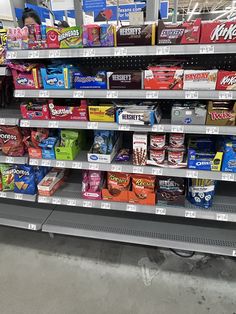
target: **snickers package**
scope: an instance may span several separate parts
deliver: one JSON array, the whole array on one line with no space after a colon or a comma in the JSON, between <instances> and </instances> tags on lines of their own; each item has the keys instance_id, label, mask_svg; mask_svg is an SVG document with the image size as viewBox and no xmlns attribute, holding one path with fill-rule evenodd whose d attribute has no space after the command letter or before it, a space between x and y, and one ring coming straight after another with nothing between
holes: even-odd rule
<instances>
[{"instance_id":1,"label":"snickers package","mask_svg":"<svg viewBox=\"0 0 236 314\"><path fill-rule=\"evenodd\" d=\"M191 22L187 21L180 24L166 24L162 21L159 21L158 25L157 36L157 44L160 45L166 45L171 44L169 45L188 44L197 44L200 42L201 26L201 19L196 19L195 21Z\"/></svg>"},{"instance_id":2,"label":"snickers package","mask_svg":"<svg viewBox=\"0 0 236 314\"><path fill-rule=\"evenodd\" d=\"M155 24L151 24L149 25L125 26L122 26L117 30L116 35L116 45L119 46L140 46L145 45L143 46L150 45L155 45L155 32L156 26Z\"/></svg>"},{"instance_id":3,"label":"snickers package","mask_svg":"<svg viewBox=\"0 0 236 314\"><path fill-rule=\"evenodd\" d=\"M184 73L184 90L215 90L216 86L218 70L185 70Z\"/></svg>"},{"instance_id":4,"label":"snickers package","mask_svg":"<svg viewBox=\"0 0 236 314\"><path fill-rule=\"evenodd\" d=\"M213 21L215 22L208 22L202 23L202 29L201 38L200 42L203 43L208 44L213 43L211 44L220 43L235 43L236 41L236 22L234 21L223 22L217 21Z\"/></svg>"},{"instance_id":5,"label":"snickers package","mask_svg":"<svg viewBox=\"0 0 236 314\"><path fill-rule=\"evenodd\" d=\"M224 71L220 70L218 73L216 89L219 90L236 90L236 71Z\"/></svg>"},{"instance_id":6,"label":"snickers package","mask_svg":"<svg viewBox=\"0 0 236 314\"><path fill-rule=\"evenodd\" d=\"M208 125L229 126L235 126L236 112L236 102L232 101L209 101L208 106L208 111L206 123Z\"/></svg>"},{"instance_id":7,"label":"snickers package","mask_svg":"<svg viewBox=\"0 0 236 314\"><path fill-rule=\"evenodd\" d=\"M114 72L109 72L107 73L108 83L109 89L142 89L142 72L140 71L118 71Z\"/></svg>"}]
</instances>

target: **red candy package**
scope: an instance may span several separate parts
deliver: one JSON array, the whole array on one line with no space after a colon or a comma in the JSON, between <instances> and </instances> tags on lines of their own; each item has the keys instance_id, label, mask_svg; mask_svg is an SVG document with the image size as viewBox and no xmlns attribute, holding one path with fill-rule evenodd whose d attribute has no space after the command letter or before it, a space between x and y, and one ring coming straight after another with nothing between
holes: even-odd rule
<instances>
[{"instance_id":1,"label":"red candy package","mask_svg":"<svg viewBox=\"0 0 236 314\"><path fill-rule=\"evenodd\" d=\"M0 148L3 154L8 155L6 156L19 157L24 156L25 152L25 147L23 141L23 137L19 127L15 126L1 126L0 129Z\"/></svg>"}]
</instances>

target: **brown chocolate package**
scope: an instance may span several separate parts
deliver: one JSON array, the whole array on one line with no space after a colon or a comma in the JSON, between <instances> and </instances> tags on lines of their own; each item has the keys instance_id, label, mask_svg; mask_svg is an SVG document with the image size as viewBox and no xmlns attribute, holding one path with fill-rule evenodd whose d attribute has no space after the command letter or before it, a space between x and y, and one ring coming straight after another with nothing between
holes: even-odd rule
<instances>
[{"instance_id":1,"label":"brown chocolate package","mask_svg":"<svg viewBox=\"0 0 236 314\"><path fill-rule=\"evenodd\" d=\"M140 71L117 71L115 72L109 72L107 73L109 89L142 89L142 72Z\"/></svg>"},{"instance_id":2,"label":"brown chocolate package","mask_svg":"<svg viewBox=\"0 0 236 314\"><path fill-rule=\"evenodd\" d=\"M209 101L208 104L208 109L206 125L229 126L235 126L236 122L236 102L232 101Z\"/></svg>"},{"instance_id":3,"label":"brown chocolate package","mask_svg":"<svg viewBox=\"0 0 236 314\"><path fill-rule=\"evenodd\" d=\"M121 27L117 30L116 35L116 40L117 46L132 46L151 45L155 45L155 33L156 25L154 24L149 24L151 25L123 26Z\"/></svg>"},{"instance_id":4,"label":"brown chocolate package","mask_svg":"<svg viewBox=\"0 0 236 314\"><path fill-rule=\"evenodd\" d=\"M163 203L167 205L179 205L184 206L185 202L185 194L186 190L185 179L181 178L162 177L157 179L157 198L158 202Z\"/></svg>"}]
</instances>

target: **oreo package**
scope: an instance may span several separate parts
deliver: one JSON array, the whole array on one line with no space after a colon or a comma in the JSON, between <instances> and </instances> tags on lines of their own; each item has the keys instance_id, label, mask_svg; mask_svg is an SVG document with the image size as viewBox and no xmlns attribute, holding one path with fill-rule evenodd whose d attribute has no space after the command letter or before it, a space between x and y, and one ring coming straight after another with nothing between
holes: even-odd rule
<instances>
[{"instance_id":1,"label":"oreo package","mask_svg":"<svg viewBox=\"0 0 236 314\"><path fill-rule=\"evenodd\" d=\"M37 188L35 174L34 167L27 165L16 165L14 171L14 179L15 183L14 188L14 192L17 193L35 195L37 192Z\"/></svg>"},{"instance_id":2,"label":"oreo package","mask_svg":"<svg viewBox=\"0 0 236 314\"><path fill-rule=\"evenodd\" d=\"M188 188L188 199L193 205L207 209L211 207L213 203L213 199L215 194L215 191L216 181L208 179L189 179Z\"/></svg>"}]
</instances>

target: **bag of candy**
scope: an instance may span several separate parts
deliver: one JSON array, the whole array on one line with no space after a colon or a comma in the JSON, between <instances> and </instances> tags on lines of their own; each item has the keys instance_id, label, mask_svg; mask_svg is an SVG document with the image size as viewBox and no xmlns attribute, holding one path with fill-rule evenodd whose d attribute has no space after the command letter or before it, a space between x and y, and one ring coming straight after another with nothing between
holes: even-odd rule
<instances>
[{"instance_id":1,"label":"bag of candy","mask_svg":"<svg viewBox=\"0 0 236 314\"><path fill-rule=\"evenodd\" d=\"M8 156L19 157L24 156L25 152L25 147L23 141L23 137L19 127L15 126L1 126L0 129L0 147L3 153L4 154Z\"/></svg>"},{"instance_id":2,"label":"bag of candy","mask_svg":"<svg viewBox=\"0 0 236 314\"><path fill-rule=\"evenodd\" d=\"M215 191L216 181L208 179L189 179L188 184L188 199L193 205L205 208L207 209L211 207L213 202L213 198L215 194Z\"/></svg>"},{"instance_id":3,"label":"bag of candy","mask_svg":"<svg viewBox=\"0 0 236 314\"><path fill-rule=\"evenodd\" d=\"M37 193L37 188L35 174L34 167L26 165L16 165L14 171L14 183L15 181L14 188L14 192L17 193L27 194L34 195Z\"/></svg>"},{"instance_id":4,"label":"bag of candy","mask_svg":"<svg viewBox=\"0 0 236 314\"><path fill-rule=\"evenodd\" d=\"M12 165L11 165L4 164L0 165L1 174L2 178L2 191L6 192L9 191L14 191L14 166Z\"/></svg>"}]
</instances>

